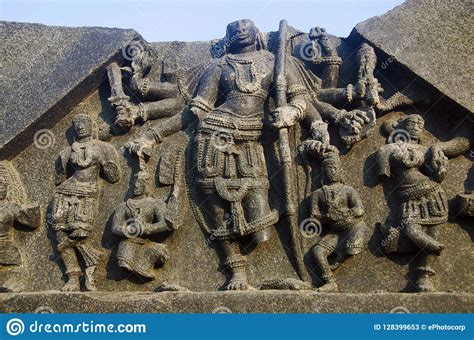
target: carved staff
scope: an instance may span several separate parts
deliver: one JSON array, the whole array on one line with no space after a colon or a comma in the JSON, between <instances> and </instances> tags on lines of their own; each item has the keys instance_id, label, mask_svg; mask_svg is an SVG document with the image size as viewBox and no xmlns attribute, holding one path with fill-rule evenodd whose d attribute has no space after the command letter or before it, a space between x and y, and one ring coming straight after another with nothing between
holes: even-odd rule
<instances>
[{"instance_id":1,"label":"carved staff","mask_svg":"<svg viewBox=\"0 0 474 340\"><path fill-rule=\"evenodd\" d=\"M305 269L301 250L298 240L298 229L297 211L295 203L295 196L292 160L292 155L289 140L289 130L286 126L279 129L279 144L280 160L283 172L284 180L285 198L285 214L290 229L292 248L294 253L296 269L297 273L301 280L304 280L307 274ZM287 106L286 66L287 58L287 24L286 20L281 20L279 27L279 39L276 56L274 73L275 81L275 102L276 108Z\"/></svg>"}]
</instances>

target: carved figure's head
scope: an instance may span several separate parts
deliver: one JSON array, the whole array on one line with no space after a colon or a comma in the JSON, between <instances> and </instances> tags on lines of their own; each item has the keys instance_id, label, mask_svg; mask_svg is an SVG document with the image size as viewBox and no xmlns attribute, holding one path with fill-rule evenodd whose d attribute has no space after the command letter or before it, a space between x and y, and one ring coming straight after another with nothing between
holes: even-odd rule
<instances>
[{"instance_id":1,"label":"carved figure's head","mask_svg":"<svg viewBox=\"0 0 474 340\"><path fill-rule=\"evenodd\" d=\"M337 152L331 152L326 155L322 162L322 180L323 184L329 184L342 181L342 177L340 169L341 169L341 164L339 156Z\"/></svg>"},{"instance_id":2,"label":"carved figure's head","mask_svg":"<svg viewBox=\"0 0 474 340\"><path fill-rule=\"evenodd\" d=\"M6 179L1 173L0 175L0 200L5 200L7 196L8 190L8 184Z\"/></svg>"},{"instance_id":3,"label":"carved figure's head","mask_svg":"<svg viewBox=\"0 0 474 340\"><path fill-rule=\"evenodd\" d=\"M133 194L135 196L141 196L146 194L147 192L147 176L141 173L134 175L134 179Z\"/></svg>"},{"instance_id":4,"label":"carved figure's head","mask_svg":"<svg viewBox=\"0 0 474 340\"><path fill-rule=\"evenodd\" d=\"M76 137L80 139L85 138L92 136L93 130L93 121L91 117L89 115L85 114L78 114L74 117L73 121L73 125Z\"/></svg>"},{"instance_id":5,"label":"carved figure's head","mask_svg":"<svg viewBox=\"0 0 474 340\"><path fill-rule=\"evenodd\" d=\"M256 45L258 30L252 20L246 19L242 19L228 24L226 29L225 44L227 46L232 50L238 50L252 45Z\"/></svg>"},{"instance_id":6,"label":"carved figure's head","mask_svg":"<svg viewBox=\"0 0 474 340\"><path fill-rule=\"evenodd\" d=\"M410 135L410 137L414 140L419 140L424 127L424 120L420 115L416 114L409 116L398 122L397 127L399 129L403 129L407 131Z\"/></svg>"}]
</instances>

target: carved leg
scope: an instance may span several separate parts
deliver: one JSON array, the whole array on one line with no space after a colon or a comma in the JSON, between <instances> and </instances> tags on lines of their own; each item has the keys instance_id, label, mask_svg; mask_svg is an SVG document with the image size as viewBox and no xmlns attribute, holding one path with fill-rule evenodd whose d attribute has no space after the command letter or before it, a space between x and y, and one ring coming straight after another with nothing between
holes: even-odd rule
<instances>
[{"instance_id":1,"label":"carved leg","mask_svg":"<svg viewBox=\"0 0 474 340\"><path fill-rule=\"evenodd\" d=\"M415 284L416 288L419 292L432 292L437 291L432 281L432 277L435 276L434 265L439 255L422 253L424 254L420 254L419 262L417 268L418 275L417 280ZM439 231L439 226L428 226L427 229L427 234L434 239L434 238L438 237Z\"/></svg>"},{"instance_id":2,"label":"carved leg","mask_svg":"<svg viewBox=\"0 0 474 340\"><path fill-rule=\"evenodd\" d=\"M242 202L242 206L243 206L247 223L251 223L254 221L258 221L263 219L271 214L271 211L268 200L268 190L264 189L259 189L255 190L251 190L244 198ZM265 242L269 240L271 236L271 229L268 227L252 234L251 238L254 243L259 244Z\"/></svg>"},{"instance_id":3,"label":"carved leg","mask_svg":"<svg viewBox=\"0 0 474 340\"><path fill-rule=\"evenodd\" d=\"M96 291L97 289L95 285L95 281L93 275L96 269L96 266L99 262L100 256L100 252L95 249L90 245L88 244L87 240L80 244L77 248L83 259L85 264L85 286L86 290L91 291Z\"/></svg>"},{"instance_id":4,"label":"carved leg","mask_svg":"<svg viewBox=\"0 0 474 340\"><path fill-rule=\"evenodd\" d=\"M318 291L323 292L330 292L337 291L338 288L329 263L328 260L328 256L332 254L336 249L338 241L338 235L334 234L328 234L319 241L311 250L312 255L316 265L316 269L319 275L324 284L318 288Z\"/></svg>"},{"instance_id":5,"label":"carved leg","mask_svg":"<svg viewBox=\"0 0 474 340\"><path fill-rule=\"evenodd\" d=\"M223 254L224 261L222 263L222 267L229 273L229 278L225 285L221 288L224 290L243 290L254 289L247 283L246 266L246 262L245 257L241 255L239 249L238 244L230 241L225 240L220 242L220 247Z\"/></svg>"},{"instance_id":6,"label":"carved leg","mask_svg":"<svg viewBox=\"0 0 474 340\"><path fill-rule=\"evenodd\" d=\"M64 291L80 291L80 282L81 270L78 263L77 256L73 248L67 248L61 251L61 256L64 264L66 268L66 275L68 280L61 290Z\"/></svg>"},{"instance_id":7,"label":"carved leg","mask_svg":"<svg viewBox=\"0 0 474 340\"><path fill-rule=\"evenodd\" d=\"M70 240L65 232L58 230L56 234L58 242L58 247L57 251L59 255L60 255L65 267L65 274L67 277L67 283L63 286L62 291L80 291L80 277L82 273L79 264L76 252L73 245L73 241Z\"/></svg>"},{"instance_id":8,"label":"carved leg","mask_svg":"<svg viewBox=\"0 0 474 340\"><path fill-rule=\"evenodd\" d=\"M434 238L424 231L421 225L410 223L406 223L405 228L403 229L406 235L421 248L429 252L434 254L439 255L444 248L444 245L439 242Z\"/></svg>"},{"instance_id":9,"label":"carved leg","mask_svg":"<svg viewBox=\"0 0 474 340\"><path fill-rule=\"evenodd\" d=\"M341 240L344 244L342 250L337 250L337 258L335 262L331 266L332 270L336 269L340 264L350 257L359 254L362 250L364 246L366 237L367 226L364 222L360 222L347 230L341 236Z\"/></svg>"},{"instance_id":10,"label":"carved leg","mask_svg":"<svg viewBox=\"0 0 474 340\"><path fill-rule=\"evenodd\" d=\"M93 277L93 275L96 269L96 266L90 266L85 269L85 289L89 291L96 291L97 289L95 285L95 281Z\"/></svg>"}]
</instances>

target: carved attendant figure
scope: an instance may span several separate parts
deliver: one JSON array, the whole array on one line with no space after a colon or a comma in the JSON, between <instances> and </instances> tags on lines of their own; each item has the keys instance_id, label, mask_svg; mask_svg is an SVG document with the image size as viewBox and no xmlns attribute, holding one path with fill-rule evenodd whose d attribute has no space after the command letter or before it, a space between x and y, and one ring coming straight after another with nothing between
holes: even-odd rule
<instances>
[{"instance_id":1,"label":"carved attendant figure","mask_svg":"<svg viewBox=\"0 0 474 340\"><path fill-rule=\"evenodd\" d=\"M387 181L395 187L394 193L398 194L398 204L392 213L397 225L396 228L390 226L385 228L388 248L397 247L400 234L408 238L418 253L421 248L417 270L416 290L423 292L436 291L431 279L435 272L433 266L436 259L440 254L444 247L438 240L439 226L447 222L448 218L448 202L444 191L439 184L446 177L448 169L448 158L455 157L467 151L469 147L469 140L462 138L457 138L447 142L439 142L428 148L420 144L420 136L424 126L424 119L418 115L412 115L387 126L387 132L393 131L388 139L389 144L382 147L377 154L379 166L378 174L383 180ZM401 133L398 137L397 132Z\"/></svg>"},{"instance_id":2,"label":"carved attendant figure","mask_svg":"<svg viewBox=\"0 0 474 340\"><path fill-rule=\"evenodd\" d=\"M100 173L109 183L116 183L120 177L117 152L110 144L93 139L93 121L87 114L79 114L74 117L73 124L75 132L75 140L71 146L60 154L60 165L58 173L58 184L52 203L53 225L58 241L57 251L61 256L65 266L68 279L63 291L75 291L80 290L80 281L81 269L79 265L79 256L83 260L85 267L85 290L95 290L93 276L99 257L99 253L90 243L90 237L94 230L96 221L96 211L98 206L99 184L98 180Z\"/></svg>"},{"instance_id":3,"label":"carved attendant figure","mask_svg":"<svg viewBox=\"0 0 474 340\"><path fill-rule=\"evenodd\" d=\"M117 207L113 217L112 232L122 238L117 249L117 258L119 266L150 280L156 279L152 269L157 265L163 264L169 259L169 255L166 245L154 241L149 238L155 235L172 232L177 226L166 218L169 210L166 204L161 200L149 196L147 190L146 177L141 173L135 177L135 181L133 191L133 197L129 198L126 202Z\"/></svg>"},{"instance_id":4,"label":"carved attendant figure","mask_svg":"<svg viewBox=\"0 0 474 340\"><path fill-rule=\"evenodd\" d=\"M332 269L335 269L346 258L360 253L365 243L365 236L367 228L363 219L364 211L361 198L354 188L343 184L340 171L341 164L337 150L327 153L322 163L322 176L323 186L312 193L311 200L312 209L311 216L321 223L321 225L329 228L328 233L312 247L311 252L324 285L319 288L318 291L336 291L338 287L332 273ZM336 263L331 266L328 261L328 256L336 252L337 258Z\"/></svg>"}]
</instances>

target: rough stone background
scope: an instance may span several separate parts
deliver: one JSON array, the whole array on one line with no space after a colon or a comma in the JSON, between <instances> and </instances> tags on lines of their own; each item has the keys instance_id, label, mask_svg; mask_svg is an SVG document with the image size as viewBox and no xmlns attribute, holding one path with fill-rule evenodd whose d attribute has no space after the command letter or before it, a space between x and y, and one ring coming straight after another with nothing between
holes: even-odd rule
<instances>
[{"instance_id":1,"label":"rough stone background","mask_svg":"<svg viewBox=\"0 0 474 340\"><path fill-rule=\"evenodd\" d=\"M43 61L58 68L54 73L39 71L27 78L36 92L35 97L28 88L23 101L12 95L14 87L10 87L3 99L11 107L19 107L18 116L11 110L1 116L2 141L15 140L14 130L22 136L21 143L8 145L0 151L1 159L10 158L20 173L30 199L39 202L46 210L54 193L54 162L59 152L68 146L72 136L70 126L74 114L85 112L97 118L98 124L113 121L115 113L107 100L110 94L108 82L104 77L103 62L120 57L120 49L124 41L137 37L135 32L91 28L92 32L101 31L99 41L96 34L71 33L63 28L55 28L50 31L81 43L62 58ZM409 296L420 299L419 294L393 298L396 294L382 294L383 299L369 304L369 295L350 297L357 293L389 292L395 293L406 289L408 279L413 279L408 270L414 254L385 257L378 248L380 237L376 225L384 222L388 214L382 185L375 185L370 169L372 165L367 158L386 142L378 129L385 120L409 114L420 113L426 118L426 131L422 138L426 145L457 136L473 137L474 133L474 116L467 109L462 97L451 98L437 82L438 70L434 67L429 76L396 60L381 67L390 57L390 51L377 48L378 64L376 76L385 88L383 96L387 98L396 91L402 91L424 101L418 105L388 113L378 119L372 135L357 144L342 156L345 181L360 193L366 209L366 222L369 227L369 246L359 255L345 262L335 273L341 292L349 299L336 303L337 298L329 293L330 304L340 303L349 311L352 301L363 310L384 311L379 303L385 298L403 305L411 302ZM120 149L130 138L139 133L138 128L126 135L114 137L111 142L121 155L122 179L116 184L102 183L97 227L92 237L95 246L103 252L102 261L98 268L97 279L99 292L121 292L128 297L133 292L150 292L163 281L176 283L195 291L216 291L224 282L224 277L218 270L218 258L214 250L206 244L207 236L197 227L188 204L182 208L186 216L184 226L165 240L171 255L170 261L156 271L157 281L146 282L119 269L114 260L114 249L118 240L110 234L110 218L116 206L127 198L131 175L138 165ZM443 292L465 292L470 294L434 294L437 306L430 305L426 299L414 300L413 307L416 311L473 311L474 274L474 253L472 247L474 224L472 220L460 219L453 215L442 229L440 240L447 246L436 265L436 287ZM60 262L51 246L50 234L45 221L38 231L28 233L15 230L13 235L23 257L23 266L1 270L0 280L4 281L7 277L17 277L28 293L60 289L64 283ZM258 247L248 256L250 283L255 286L268 278L297 277L284 251L286 226L277 224L270 241ZM179 65L190 67L209 58L210 42L196 43L154 43L159 61L177 58ZM473 149L465 155L450 161L450 171L442 186L450 199L474 185ZM354 53L364 38L354 34L344 40L332 37L344 62L341 68L340 87L355 80ZM283 305L293 299L317 299L312 293L269 295L263 292L268 300L264 309L255 305L253 311L267 310L284 311ZM0 311L11 311L13 305L24 306L23 298L36 304L39 298L33 293L20 297L5 295L0 301ZM33 142L33 133L41 128L50 129L55 141L49 148L39 149ZM156 161L162 152L185 142L185 133L168 138L156 150ZM77 84L89 76L84 71L103 75L90 83L77 95L72 84ZM304 198L305 169L299 166L300 198ZM251 299L257 293L250 293L239 311L251 311ZM65 100L72 104L63 106L57 116L52 109L55 102ZM61 305L65 295L52 295L44 298ZM312 174L313 187L317 187L319 179L317 166ZM305 252L318 239L303 239ZM166 293L164 300L175 298L186 304L186 298ZM107 301L107 297L87 293L87 298ZM18 57L10 56L10 63L22 63L23 54ZM68 73L69 67L75 60L78 73ZM105 49L97 55L89 52L103 44ZM201 297L215 299L213 294L196 295L195 305ZM154 195L161 196L167 188L156 188ZM136 311L153 311L132 303ZM115 311L103 305L97 311ZM333 142L340 147L337 136L333 134ZM46 96L50 102L46 105L41 95ZM307 217L303 208L300 221ZM273 199L277 198L277 190L272 190ZM64 307L64 311L76 311L71 307ZM26 28L23 38L32 32ZM25 47L27 54L35 48ZM314 283L318 284L318 277L312 276ZM294 311L307 311L305 306ZM193 306L185 311L198 311ZM21 35L10 44L23 39ZM39 110L33 109L37 100ZM463 86L458 91L468 91ZM279 301L277 295L286 297ZM313 263L307 261L310 270ZM66 40L57 40L58 45ZM432 78L435 84L427 83ZM122 310L119 303L116 311ZM72 294L71 300L79 295ZM396 38L387 36L387 40Z\"/></svg>"}]
</instances>

